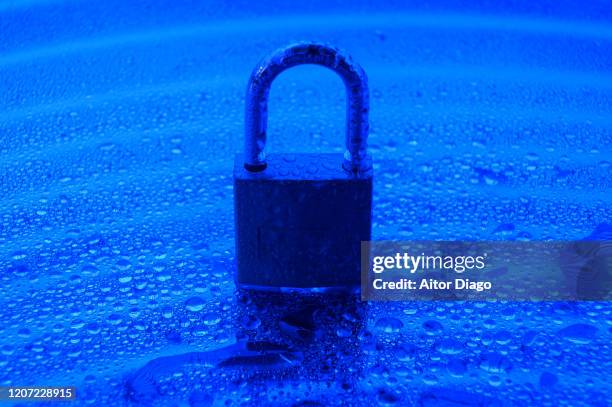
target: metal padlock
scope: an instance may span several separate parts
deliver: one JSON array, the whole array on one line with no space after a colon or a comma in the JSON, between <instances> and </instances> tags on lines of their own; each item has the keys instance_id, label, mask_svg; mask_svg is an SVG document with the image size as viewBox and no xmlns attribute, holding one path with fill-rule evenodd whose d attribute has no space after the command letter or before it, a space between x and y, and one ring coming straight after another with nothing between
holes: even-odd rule
<instances>
[{"instance_id":1,"label":"metal padlock","mask_svg":"<svg viewBox=\"0 0 612 407\"><path fill-rule=\"evenodd\" d=\"M234 194L237 264L236 283L242 287L270 289L277 288L294 288L357 287L360 283L360 243L371 239L372 163L367 151L369 96L366 73L350 57L335 48L320 44L300 43L276 51L254 68L249 81L246 96L245 135L245 153L237 156L234 167ZM264 154L266 139L268 95L272 81L284 70L300 64L315 64L329 68L341 77L346 87L347 103L346 153L336 153L271 154L268 158Z\"/></svg>"}]
</instances>

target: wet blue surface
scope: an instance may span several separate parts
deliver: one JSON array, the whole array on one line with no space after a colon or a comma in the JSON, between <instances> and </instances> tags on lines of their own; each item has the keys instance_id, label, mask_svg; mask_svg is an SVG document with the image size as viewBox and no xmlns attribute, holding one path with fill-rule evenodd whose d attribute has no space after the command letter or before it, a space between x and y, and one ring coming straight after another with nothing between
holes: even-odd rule
<instances>
[{"instance_id":1,"label":"wet blue surface","mask_svg":"<svg viewBox=\"0 0 612 407\"><path fill-rule=\"evenodd\" d=\"M354 298L254 296L235 292L231 166L242 145L244 91L250 70L264 54L290 41L309 39L330 42L348 50L368 73L371 90L371 152L376 164L373 235L377 239L579 239L597 233L610 236L611 206L612 10L607 2L539 2L538 6L495 1L495 6L428 4L306 2L291 6L256 2L191 4L75 1L29 0L0 3L0 385L77 385L78 405L374 405L605 405L611 396L611 306L607 303L361 303ZM270 101L269 152L343 152L344 87L334 74L317 67L299 67L276 79Z\"/></svg>"}]
</instances>

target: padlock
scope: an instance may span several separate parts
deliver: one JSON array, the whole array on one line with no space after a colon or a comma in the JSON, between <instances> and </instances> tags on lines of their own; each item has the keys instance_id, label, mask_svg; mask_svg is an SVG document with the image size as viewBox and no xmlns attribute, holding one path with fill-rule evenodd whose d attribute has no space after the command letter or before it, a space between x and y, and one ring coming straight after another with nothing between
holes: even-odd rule
<instances>
[{"instance_id":1,"label":"padlock","mask_svg":"<svg viewBox=\"0 0 612 407\"><path fill-rule=\"evenodd\" d=\"M302 288L357 288L360 283L360 242L371 240L372 162L367 150L369 97L366 73L350 57L336 48L321 44L299 43L276 51L256 66L252 73L247 87L245 123L245 155L237 155L234 167L234 191L237 267L236 282L239 287L262 289ZM302 64L315 64L329 68L340 76L346 88L347 104L346 153L331 153L264 154L266 139L268 95L272 81L282 72L291 67Z\"/></svg>"}]
</instances>

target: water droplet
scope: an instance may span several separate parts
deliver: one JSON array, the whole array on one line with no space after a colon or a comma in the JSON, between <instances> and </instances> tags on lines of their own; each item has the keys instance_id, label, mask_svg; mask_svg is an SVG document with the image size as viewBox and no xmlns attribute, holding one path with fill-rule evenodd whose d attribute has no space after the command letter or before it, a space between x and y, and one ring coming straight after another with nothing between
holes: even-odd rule
<instances>
[{"instance_id":1,"label":"water droplet","mask_svg":"<svg viewBox=\"0 0 612 407\"><path fill-rule=\"evenodd\" d=\"M387 333L394 333L399 332L401 328L405 325L398 319L393 317L382 317L377 320L375 326L378 330Z\"/></svg>"},{"instance_id":2,"label":"water droplet","mask_svg":"<svg viewBox=\"0 0 612 407\"><path fill-rule=\"evenodd\" d=\"M559 336L571 342L578 344L588 344L594 339L598 329L590 324L578 323L577 324L571 325L560 330L558 333Z\"/></svg>"},{"instance_id":3,"label":"water droplet","mask_svg":"<svg viewBox=\"0 0 612 407\"><path fill-rule=\"evenodd\" d=\"M428 320L423 323L423 328L426 334L431 336L438 335L443 331L443 327L442 324L434 320Z\"/></svg>"},{"instance_id":4,"label":"water droplet","mask_svg":"<svg viewBox=\"0 0 612 407\"><path fill-rule=\"evenodd\" d=\"M459 353L462 351L463 345L456 340L450 338L446 338L439 342L436 346L437 351L443 354L450 355L454 355Z\"/></svg>"},{"instance_id":5,"label":"water droplet","mask_svg":"<svg viewBox=\"0 0 612 407\"><path fill-rule=\"evenodd\" d=\"M188 310L192 312L201 312L204 307L206 303L205 302L201 297L192 297L187 300L186 299L185 305L187 309Z\"/></svg>"}]
</instances>

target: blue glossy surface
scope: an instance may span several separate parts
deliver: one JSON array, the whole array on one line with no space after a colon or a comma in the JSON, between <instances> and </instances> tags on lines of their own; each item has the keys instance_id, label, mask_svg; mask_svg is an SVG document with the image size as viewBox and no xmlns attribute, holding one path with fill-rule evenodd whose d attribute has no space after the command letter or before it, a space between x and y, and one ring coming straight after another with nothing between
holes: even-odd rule
<instances>
[{"instance_id":1,"label":"blue glossy surface","mask_svg":"<svg viewBox=\"0 0 612 407\"><path fill-rule=\"evenodd\" d=\"M596 233L610 237L611 205L612 9L607 1L573 4L567 1L524 4L506 1L483 6L471 1L454 4L312 1L289 5L247 1L201 3L150 2L26 0L0 3L0 385L77 385L78 405L304 405L362 404L399 405L605 405L611 395L611 309L609 303L415 303L361 304L342 299L252 299L234 292L233 275L232 163L243 144L243 97L250 70L263 55L280 46L302 39L331 42L349 51L368 73L371 91L370 148L376 167L373 236L377 239L579 239ZM344 88L334 74L317 67L294 68L274 81L270 102L268 152L343 151Z\"/></svg>"}]
</instances>

